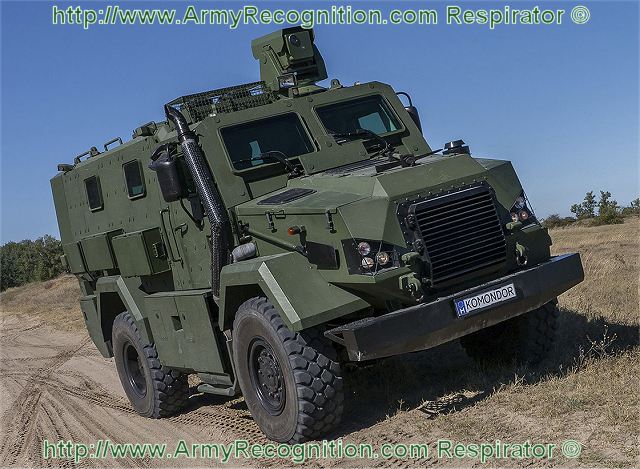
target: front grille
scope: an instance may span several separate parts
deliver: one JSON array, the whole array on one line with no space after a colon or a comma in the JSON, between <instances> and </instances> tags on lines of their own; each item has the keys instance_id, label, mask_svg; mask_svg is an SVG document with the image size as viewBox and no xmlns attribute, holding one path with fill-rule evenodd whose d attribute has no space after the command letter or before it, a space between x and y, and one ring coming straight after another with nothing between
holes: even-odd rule
<instances>
[{"instance_id":1,"label":"front grille","mask_svg":"<svg viewBox=\"0 0 640 469\"><path fill-rule=\"evenodd\" d=\"M434 285L474 272L502 264L506 258L506 242L500 221L496 210L492 193L486 186L478 186L414 204L410 209L422 239L431 268L431 280Z\"/></svg>"}]
</instances>

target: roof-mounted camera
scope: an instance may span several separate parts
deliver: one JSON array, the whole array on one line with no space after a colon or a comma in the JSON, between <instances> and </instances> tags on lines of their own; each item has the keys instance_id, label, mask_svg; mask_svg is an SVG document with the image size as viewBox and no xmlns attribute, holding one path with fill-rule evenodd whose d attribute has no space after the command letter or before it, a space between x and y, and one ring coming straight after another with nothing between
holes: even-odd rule
<instances>
[{"instance_id":1,"label":"roof-mounted camera","mask_svg":"<svg viewBox=\"0 0 640 469\"><path fill-rule=\"evenodd\" d=\"M314 34L312 29L305 29L301 27L292 27L283 29L256 39L252 41L252 49L253 55L260 63L260 72L261 80L265 82L270 89L277 92L286 92L290 89L306 87L316 87L315 83L328 77L323 58L314 43Z\"/></svg>"}]
</instances>

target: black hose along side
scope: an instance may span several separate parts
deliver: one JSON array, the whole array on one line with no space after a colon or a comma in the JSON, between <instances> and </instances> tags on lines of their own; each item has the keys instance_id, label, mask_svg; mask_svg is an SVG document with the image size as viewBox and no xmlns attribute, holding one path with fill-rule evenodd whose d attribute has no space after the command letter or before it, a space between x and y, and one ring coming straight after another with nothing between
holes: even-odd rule
<instances>
[{"instance_id":1,"label":"black hose along side","mask_svg":"<svg viewBox=\"0 0 640 469\"><path fill-rule=\"evenodd\" d=\"M220 195L214 183L206 162L203 151L197 142L195 133L190 130L184 117L177 109L165 104L165 113L168 119L174 124L181 147L189 170L195 183L196 188L206 212L211 228L211 281L213 293L218 298L220 283L220 272L222 267L228 263L230 245L229 241L230 223L228 216Z\"/></svg>"}]
</instances>

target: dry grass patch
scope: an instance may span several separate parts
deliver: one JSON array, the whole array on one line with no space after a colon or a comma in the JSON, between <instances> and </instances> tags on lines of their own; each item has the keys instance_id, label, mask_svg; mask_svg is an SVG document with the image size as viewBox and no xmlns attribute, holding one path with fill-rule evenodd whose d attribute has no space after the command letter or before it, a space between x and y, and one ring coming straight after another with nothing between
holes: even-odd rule
<instances>
[{"instance_id":1,"label":"dry grass patch","mask_svg":"<svg viewBox=\"0 0 640 469\"><path fill-rule=\"evenodd\" d=\"M85 326L83 321L79 302L81 294L77 279L71 275L63 275L57 278L44 282L36 282L19 287L11 288L0 294L0 308L2 315L11 314L25 314L36 318L57 329L77 331L83 330Z\"/></svg>"},{"instance_id":2,"label":"dry grass patch","mask_svg":"<svg viewBox=\"0 0 640 469\"><path fill-rule=\"evenodd\" d=\"M400 421L407 425L418 425L421 434L437 436L460 442L471 443L498 440L506 442L523 442L528 440L539 443L554 443L560 445L565 439L575 439L583 445L583 453L578 461L565 460L561 455L555 460L550 461L551 465L563 465L568 462L582 466L633 467L640 456L637 445L639 392L637 377L640 372L640 353L636 350L605 358L589 360L580 370L563 374L551 375L539 381L530 383L517 379L493 392L490 397L460 411L440 416L433 420L421 419L416 411L406 413ZM504 465L505 461L494 461L493 465ZM540 462L526 461L539 467ZM474 461L460 462L466 466ZM516 461L506 461L509 466Z\"/></svg>"},{"instance_id":3,"label":"dry grass patch","mask_svg":"<svg viewBox=\"0 0 640 469\"><path fill-rule=\"evenodd\" d=\"M554 243L552 250L554 254L570 251L578 251L581 255L585 271L585 281L560 297L562 306L577 311L588 317L596 317L603 316L612 321L637 325L640 313L638 304L640 261L640 218L634 217L626 219L624 224L593 227L574 227L552 230L550 233Z\"/></svg>"}]
</instances>

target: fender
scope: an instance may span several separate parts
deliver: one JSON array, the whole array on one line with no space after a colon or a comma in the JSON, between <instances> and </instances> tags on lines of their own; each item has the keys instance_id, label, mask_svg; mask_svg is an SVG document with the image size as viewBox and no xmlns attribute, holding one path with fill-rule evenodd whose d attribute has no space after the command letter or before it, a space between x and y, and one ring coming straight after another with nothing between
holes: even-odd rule
<instances>
[{"instance_id":1,"label":"fender","mask_svg":"<svg viewBox=\"0 0 640 469\"><path fill-rule=\"evenodd\" d=\"M317 269L310 265L301 254L294 252L279 254L251 259L225 266L221 272L221 280L219 310L219 326L223 331L231 328L235 314L239 306L249 298L262 295L266 296L278 311L289 328L294 331L299 331L354 312L371 307L364 300L326 281Z\"/></svg>"}]
</instances>

